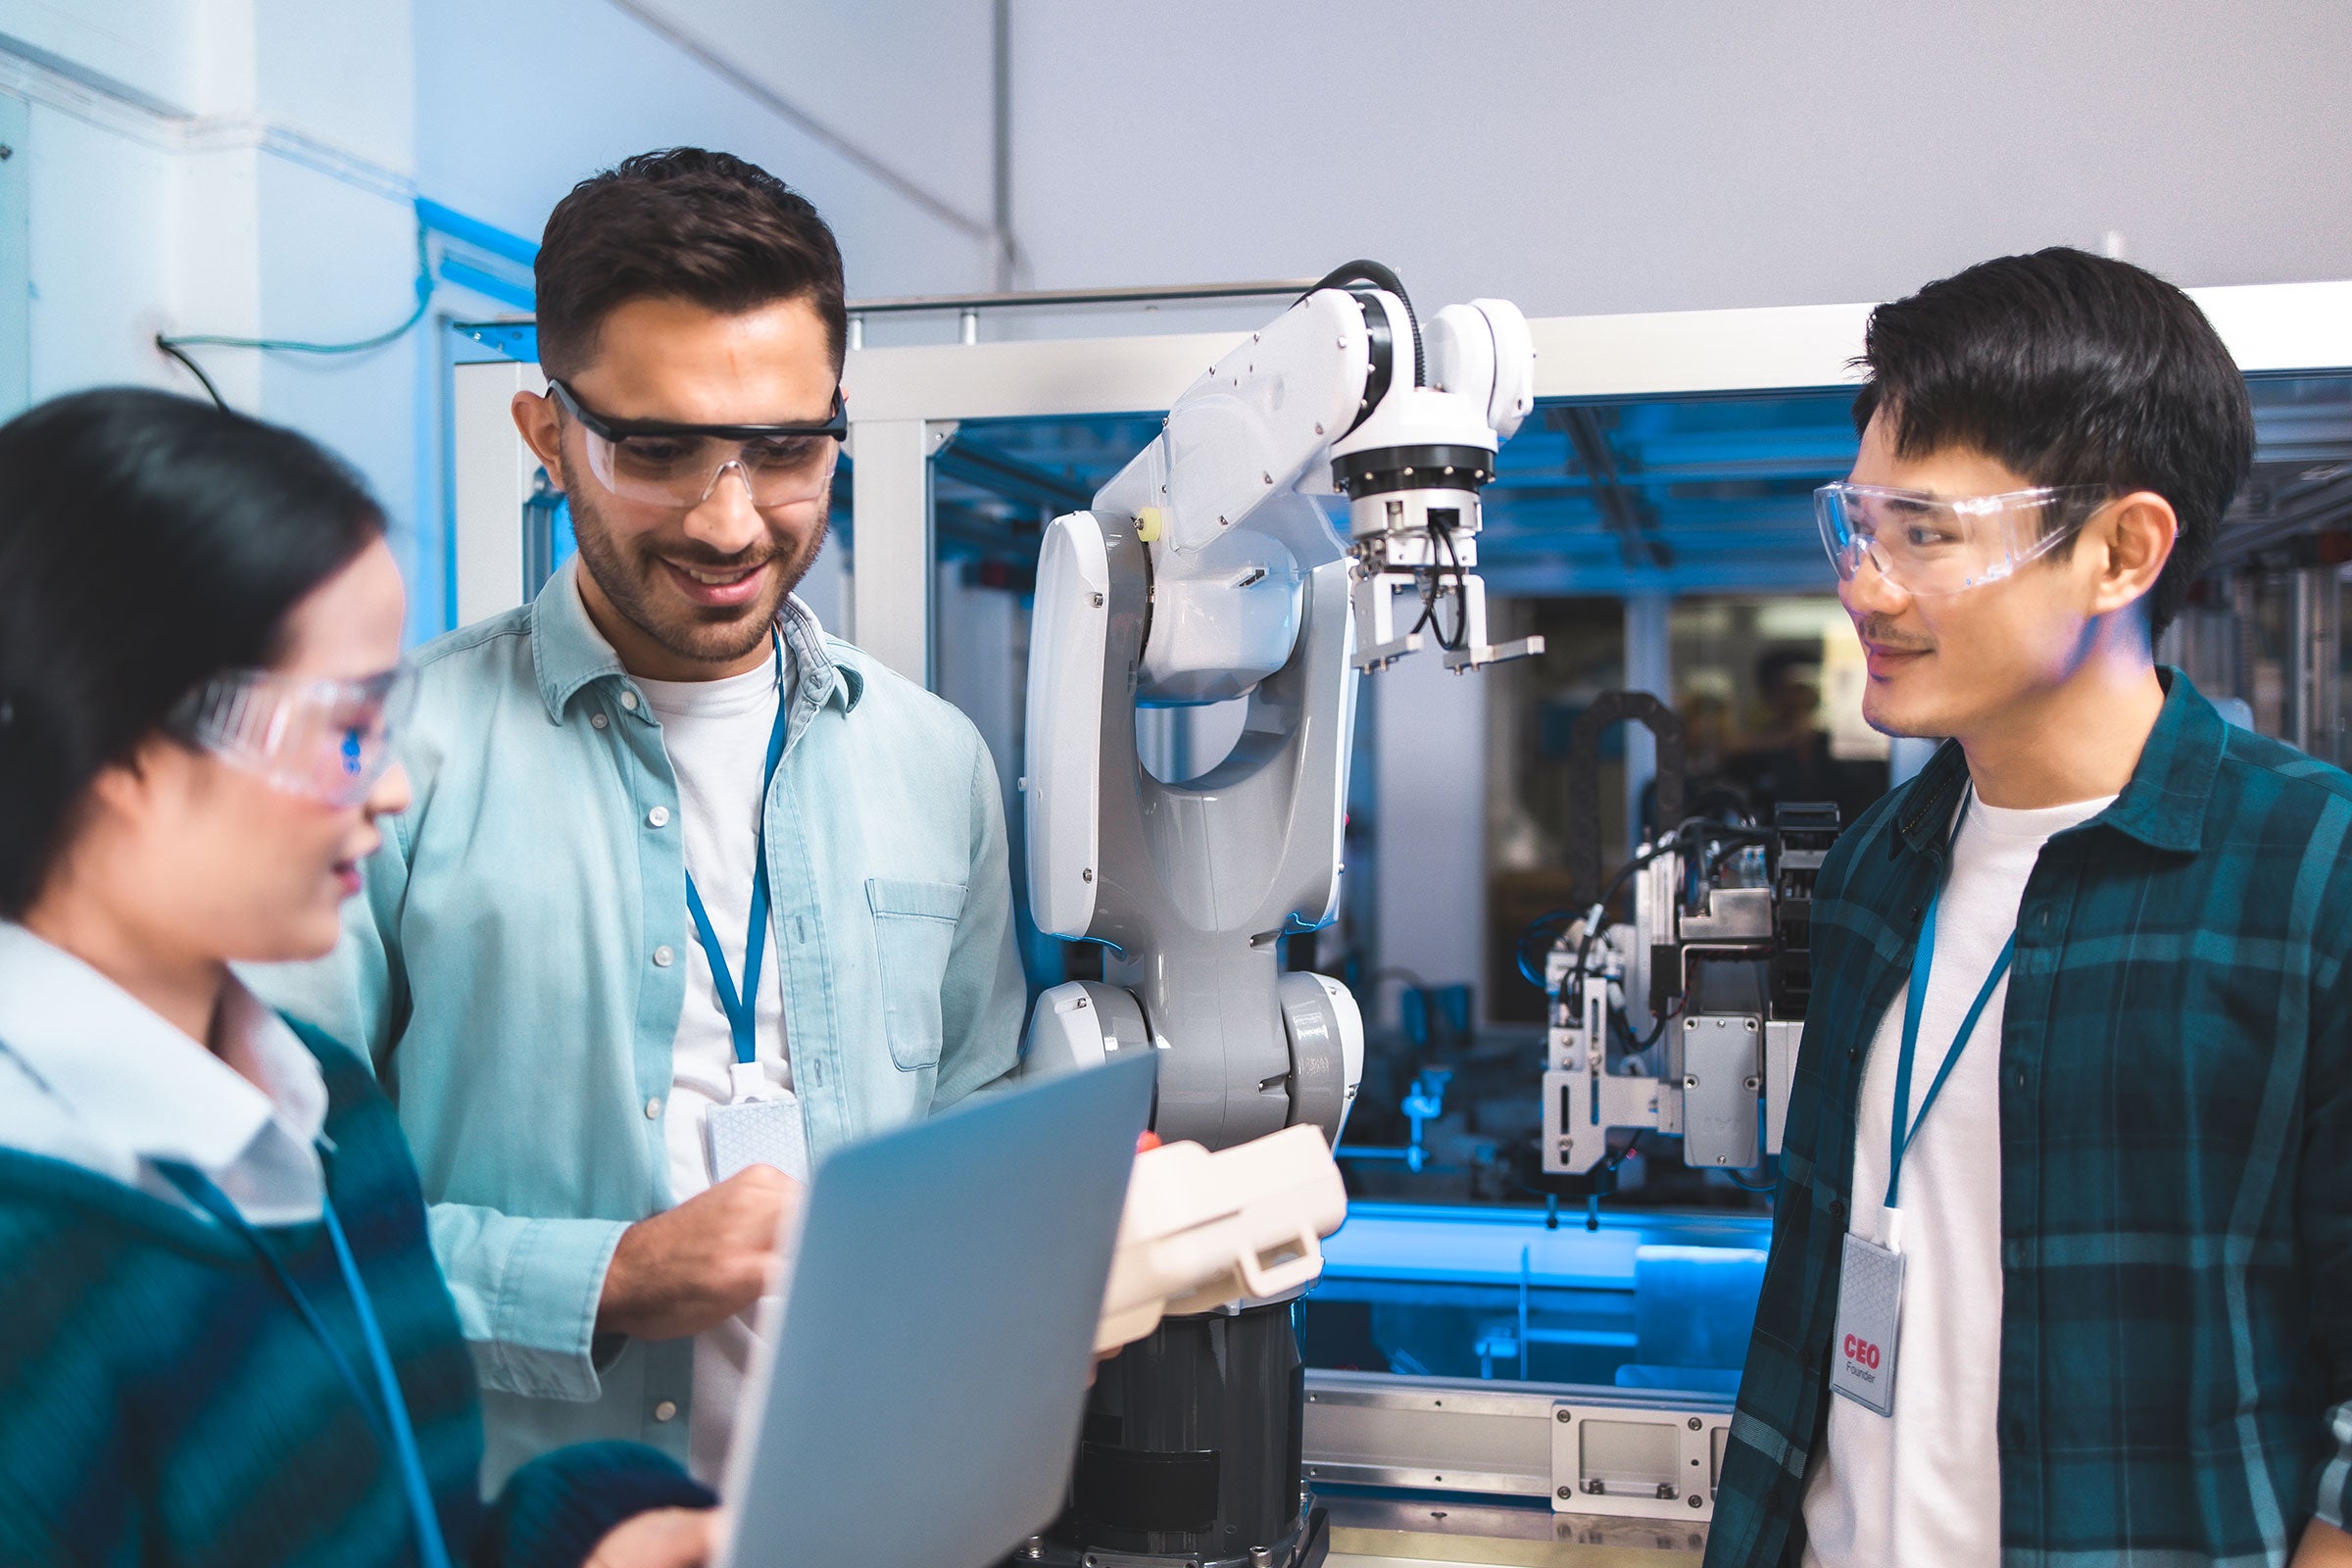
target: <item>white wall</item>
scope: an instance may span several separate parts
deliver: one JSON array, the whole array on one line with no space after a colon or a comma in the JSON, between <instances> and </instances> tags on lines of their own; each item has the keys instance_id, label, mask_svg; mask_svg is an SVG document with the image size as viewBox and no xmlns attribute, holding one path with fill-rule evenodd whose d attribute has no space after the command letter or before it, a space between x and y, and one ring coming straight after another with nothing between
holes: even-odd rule
<instances>
[{"instance_id":1,"label":"white wall","mask_svg":"<svg viewBox=\"0 0 2352 1568\"><path fill-rule=\"evenodd\" d=\"M2126 256L2188 284L2337 278L2352 273L2352 204L2340 199L2341 172L2352 167L2352 8L2337 0L2214 5L2205 0L1491 0L1476 6L1368 0L1279 6L1221 0L1167 6L1015 0L1016 225L1041 286L1307 275L1359 254L1388 262L1429 303L1499 293L1542 315L1880 300L1994 254L2122 233Z\"/></svg>"},{"instance_id":2,"label":"white wall","mask_svg":"<svg viewBox=\"0 0 2352 1568\"><path fill-rule=\"evenodd\" d=\"M553 204L578 180L633 152L689 142L730 149L763 164L815 200L842 239L854 293L934 292L985 283L989 249L966 225L947 222L609 0L0 0L0 90L28 100L28 127L17 156L29 187L29 387L35 399L93 384L142 382L196 393L194 379L153 348L158 331L344 342L381 333L415 309L416 193L535 240ZM847 136L882 135L881 157L965 213L986 217L988 10L933 0L918 13L803 10L786 62L772 6L737 19ZM192 349L232 406L304 428L356 463L386 506L411 575L414 635L440 630L445 603L438 327L431 318L397 342L363 355L318 358L216 347ZM496 302L443 285L433 314L461 319L506 314ZM931 52L895 95L859 87L918 46ZM910 129L906 112L928 100L949 119Z\"/></svg>"},{"instance_id":3,"label":"white wall","mask_svg":"<svg viewBox=\"0 0 2352 1568\"><path fill-rule=\"evenodd\" d=\"M426 195L535 241L553 205L579 180L632 153L685 143L732 151L763 166L815 202L842 243L852 295L941 292L986 282L985 247L970 235L935 219L605 0L414 0L416 40L416 174ZM972 155L957 150L976 136L985 170L987 123L972 123L967 100L987 83L987 56L895 51L900 32L893 7L780 7L742 1L702 29L742 59L776 59L792 46L791 92L808 91L839 119L833 126L861 145L875 137L896 159L910 138L938 149L912 171L975 215L987 212L987 187L955 188L972 177ZM944 121L901 114L931 96L960 108ZM939 2L926 12L971 12L985 20L985 6Z\"/></svg>"}]
</instances>

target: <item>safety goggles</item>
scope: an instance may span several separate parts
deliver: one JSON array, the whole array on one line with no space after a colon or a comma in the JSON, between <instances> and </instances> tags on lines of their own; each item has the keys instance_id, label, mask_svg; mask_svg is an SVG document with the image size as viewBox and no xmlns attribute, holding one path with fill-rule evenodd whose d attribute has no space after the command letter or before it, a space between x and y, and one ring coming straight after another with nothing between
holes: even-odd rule
<instances>
[{"instance_id":1,"label":"safety goggles","mask_svg":"<svg viewBox=\"0 0 2352 1568\"><path fill-rule=\"evenodd\" d=\"M405 663L362 680L308 679L260 670L234 671L218 677L193 690L173 710L170 727L183 739L283 791L342 808L362 803L392 764L396 742L415 705L415 668Z\"/></svg>"},{"instance_id":2,"label":"safety goggles","mask_svg":"<svg viewBox=\"0 0 2352 1568\"><path fill-rule=\"evenodd\" d=\"M1915 491L1836 482L1813 492L1820 534L1841 581L1852 581L1866 560L1893 586L1914 597L1947 595L2005 578L2074 535L2113 492L2101 486L2043 487L1980 497L1945 498Z\"/></svg>"},{"instance_id":3,"label":"safety goggles","mask_svg":"<svg viewBox=\"0 0 2352 1568\"><path fill-rule=\"evenodd\" d=\"M756 508L768 510L806 504L823 496L830 485L835 460L847 431L846 407L837 386L828 418L819 423L743 424L700 424L609 418L586 407L563 380L552 380L550 386L562 407L583 428L589 467L601 485L620 499L669 508L693 508L707 500L730 468L741 477Z\"/></svg>"}]
</instances>

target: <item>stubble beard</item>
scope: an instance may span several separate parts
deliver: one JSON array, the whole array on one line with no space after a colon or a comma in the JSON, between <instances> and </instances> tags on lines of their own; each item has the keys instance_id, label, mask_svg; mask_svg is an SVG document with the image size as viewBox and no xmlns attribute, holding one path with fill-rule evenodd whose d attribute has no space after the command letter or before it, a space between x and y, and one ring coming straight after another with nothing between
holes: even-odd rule
<instances>
[{"instance_id":1,"label":"stubble beard","mask_svg":"<svg viewBox=\"0 0 2352 1568\"><path fill-rule=\"evenodd\" d=\"M719 557L691 546L657 553L649 537L635 548L623 542L602 516L565 453L562 464L579 560L612 609L666 652L682 660L725 665L743 660L767 640L786 598L796 589L822 549L829 530L829 497L820 498L815 527L805 549L789 560L772 539L758 556ZM700 612L690 606L663 603L664 596L655 579L665 570L663 557L715 569L733 569L774 563L774 580L755 604L722 614Z\"/></svg>"}]
</instances>

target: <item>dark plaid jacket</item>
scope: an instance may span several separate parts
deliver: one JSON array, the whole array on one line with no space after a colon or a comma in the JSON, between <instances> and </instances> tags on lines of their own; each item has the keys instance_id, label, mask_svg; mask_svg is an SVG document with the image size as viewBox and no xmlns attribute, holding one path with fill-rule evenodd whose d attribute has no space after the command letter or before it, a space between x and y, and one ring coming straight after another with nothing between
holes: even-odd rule
<instances>
[{"instance_id":1,"label":"dark plaid jacket","mask_svg":"<svg viewBox=\"0 0 2352 1568\"><path fill-rule=\"evenodd\" d=\"M2166 669L2166 704L2129 785L2110 808L2045 846L2022 899L2000 1045L2003 1295L1998 1433L2004 1564L2283 1564L2310 1518L2352 1519L2352 776L2226 723L2182 675ZM1820 877L1813 914L1814 986L1789 1110L1772 1250L1705 1558L1710 1568L1768 1568L1799 1558L1803 1490L1828 1429L1828 1371L1865 1052L1906 981L1924 905L1939 879L1967 763L1948 743L1915 780L1872 808L1840 841Z\"/></svg>"},{"instance_id":2,"label":"dark plaid jacket","mask_svg":"<svg viewBox=\"0 0 2352 1568\"><path fill-rule=\"evenodd\" d=\"M366 1369L370 1361L320 1223L270 1231L286 1269L307 1285L339 1348L330 1354L248 1242L181 1207L60 1160L0 1148L0 1566L24 1568L413 1568L420 1556L379 1410L353 1393L336 1364ZM428 1240L417 1176L393 1110L359 1057L298 1024L294 1028L320 1062L328 1092L326 1184L382 1327L453 1562L471 1568L574 1568L614 1524L652 1507L710 1504L711 1496L658 1451L627 1444L585 1444L560 1449L515 1472L487 1510L479 1494L483 1432L474 1367Z\"/></svg>"}]
</instances>

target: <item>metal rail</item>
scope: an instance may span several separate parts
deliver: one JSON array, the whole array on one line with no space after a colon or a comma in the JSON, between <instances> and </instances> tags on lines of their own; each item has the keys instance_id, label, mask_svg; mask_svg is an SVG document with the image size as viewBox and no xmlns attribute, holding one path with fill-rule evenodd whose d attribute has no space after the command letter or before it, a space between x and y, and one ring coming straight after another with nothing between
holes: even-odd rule
<instances>
[{"instance_id":1,"label":"metal rail","mask_svg":"<svg viewBox=\"0 0 2352 1568\"><path fill-rule=\"evenodd\" d=\"M1548 1500L1554 1512L1704 1523L1710 1520L1732 1414L1732 1399L1718 1396L1309 1370L1305 1375L1304 1473L1309 1485L1348 1485L1410 1493L1435 1493Z\"/></svg>"}]
</instances>

